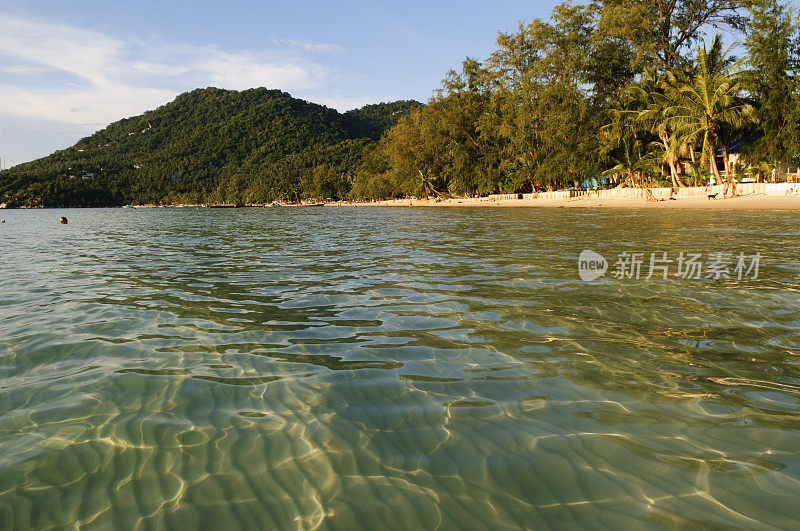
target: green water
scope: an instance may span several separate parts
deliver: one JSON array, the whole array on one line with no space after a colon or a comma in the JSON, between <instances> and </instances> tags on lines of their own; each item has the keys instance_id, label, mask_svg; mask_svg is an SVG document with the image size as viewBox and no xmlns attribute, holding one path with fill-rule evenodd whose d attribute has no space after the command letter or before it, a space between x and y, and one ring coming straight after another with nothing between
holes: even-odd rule
<instances>
[{"instance_id":1,"label":"green water","mask_svg":"<svg viewBox=\"0 0 800 531\"><path fill-rule=\"evenodd\" d=\"M800 227L796 213L499 209L268 208L262 209L4 211L0 228L0 527L251 528L395 529L731 526L789 528L800 520ZM757 280L600 280L590 284L578 280L577 256L587 248L611 258L624 251L760 252L763 256Z\"/></svg>"}]
</instances>

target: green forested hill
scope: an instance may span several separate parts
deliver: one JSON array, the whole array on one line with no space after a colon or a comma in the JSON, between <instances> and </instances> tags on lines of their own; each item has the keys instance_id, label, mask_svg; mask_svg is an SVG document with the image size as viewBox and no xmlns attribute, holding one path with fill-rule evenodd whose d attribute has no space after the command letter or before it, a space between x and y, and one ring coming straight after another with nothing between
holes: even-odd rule
<instances>
[{"instance_id":1,"label":"green forested hill","mask_svg":"<svg viewBox=\"0 0 800 531\"><path fill-rule=\"evenodd\" d=\"M10 206L93 206L135 203L257 202L308 197L340 197L349 190L351 176L362 159L386 130L418 102L409 101L372 105L343 114L323 106L296 99L278 90L254 89L241 92L209 88L182 94L172 102L140 116L118 121L69 148L0 173L0 202L8 202Z\"/></svg>"}]
</instances>

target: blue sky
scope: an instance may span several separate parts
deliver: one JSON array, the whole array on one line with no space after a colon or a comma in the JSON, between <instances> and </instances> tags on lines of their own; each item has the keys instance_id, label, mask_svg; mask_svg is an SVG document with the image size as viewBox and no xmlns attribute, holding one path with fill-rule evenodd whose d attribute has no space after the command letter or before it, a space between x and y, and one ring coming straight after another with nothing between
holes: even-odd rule
<instances>
[{"instance_id":1,"label":"blue sky","mask_svg":"<svg viewBox=\"0 0 800 531\"><path fill-rule=\"evenodd\" d=\"M457 67L465 55L482 58L490 54L498 30L514 30L519 20L548 17L557 0L429 1L407 0L403 2L333 1L155 1L75 0L41 1L0 0L0 155L7 166L49 154L121 118L138 114L170 101L181 92L208 85L238 90L258 86L283 89L295 96L344 110L375 102L409 98L426 101L449 68Z\"/></svg>"}]
</instances>

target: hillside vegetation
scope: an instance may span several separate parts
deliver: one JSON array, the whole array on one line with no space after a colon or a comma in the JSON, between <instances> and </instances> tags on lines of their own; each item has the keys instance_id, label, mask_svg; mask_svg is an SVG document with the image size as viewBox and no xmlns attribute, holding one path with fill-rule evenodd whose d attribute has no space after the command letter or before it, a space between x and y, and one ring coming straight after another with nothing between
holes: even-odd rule
<instances>
[{"instance_id":1,"label":"hillside vegetation","mask_svg":"<svg viewBox=\"0 0 800 531\"><path fill-rule=\"evenodd\" d=\"M136 117L121 120L65 149L38 160L16 166L0 174L0 201L13 206L108 206L137 203L262 202L277 200L294 200L306 197L335 198L344 196L350 189L349 177L385 131L410 109L421 104L411 101L372 105L343 114L323 106L296 99L281 91L262 89L235 91L207 88L180 95L172 102Z\"/></svg>"}]
</instances>

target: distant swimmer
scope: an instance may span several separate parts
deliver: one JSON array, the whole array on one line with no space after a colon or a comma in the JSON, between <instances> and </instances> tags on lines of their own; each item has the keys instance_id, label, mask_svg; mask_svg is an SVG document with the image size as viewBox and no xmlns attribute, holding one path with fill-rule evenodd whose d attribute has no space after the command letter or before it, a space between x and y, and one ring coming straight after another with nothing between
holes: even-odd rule
<instances>
[{"instance_id":1,"label":"distant swimmer","mask_svg":"<svg viewBox=\"0 0 800 531\"><path fill-rule=\"evenodd\" d=\"M68 224L68 222L67 218L62 216L60 219L60 223L63 224Z\"/></svg>"}]
</instances>

